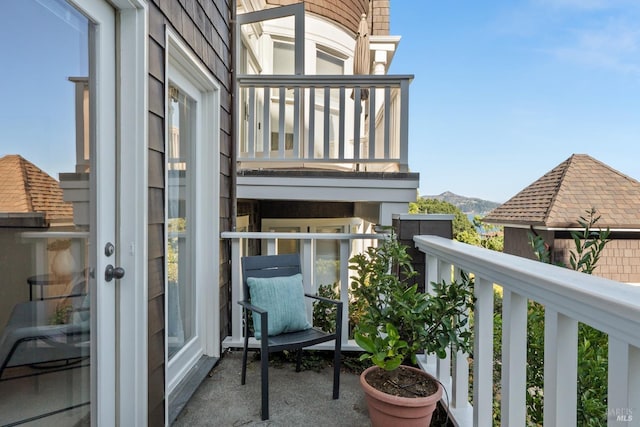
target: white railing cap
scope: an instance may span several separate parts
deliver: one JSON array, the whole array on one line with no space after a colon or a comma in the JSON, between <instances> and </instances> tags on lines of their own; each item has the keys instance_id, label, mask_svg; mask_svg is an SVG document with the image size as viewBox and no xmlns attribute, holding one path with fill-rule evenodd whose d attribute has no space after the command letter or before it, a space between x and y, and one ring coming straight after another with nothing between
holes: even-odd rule
<instances>
[{"instance_id":1,"label":"white railing cap","mask_svg":"<svg viewBox=\"0 0 640 427\"><path fill-rule=\"evenodd\" d=\"M346 240L369 239L382 239L386 237L380 234L358 233L313 233L291 232L234 232L229 231L221 233L221 238L236 239L240 238L255 239L281 239L304 240Z\"/></svg>"},{"instance_id":2,"label":"white railing cap","mask_svg":"<svg viewBox=\"0 0 640 427\"><path fill-rule=\"evenodd\" d=\"M402 81L412 82L414 75L308 75L238 75L237 80L240 86L254 86L259 87L284 85L290 87L314 87L333 86L337 87L342 86L392 86L399 87Z\"/></svg>"},{"instance_id":3,"label":"white railing cap","mask_svg":"<svg viewBox=\"0 0 640 427\"><path fill-rule=\"evenodd\" d=\"M490 250L435 236L415 236L414 241L417 248L426 253L501 286L523 296L538 302L550 308L616 337L635 346L640 348L640 287L635 286L520 257Z\"/></svg>"},{"instance_id":4,"label":"white railing cap","mask_svg":"<svg viewBox=\"0 0 640 427\"><path fill-rule=\"evenodd\" d=\"M453 214L412 214L406 213L408 214L393 214L392 217L393 219L408 220L437 220L441 221L446 220L453 220L456 216Z\"/></svg>"}]
</instances>

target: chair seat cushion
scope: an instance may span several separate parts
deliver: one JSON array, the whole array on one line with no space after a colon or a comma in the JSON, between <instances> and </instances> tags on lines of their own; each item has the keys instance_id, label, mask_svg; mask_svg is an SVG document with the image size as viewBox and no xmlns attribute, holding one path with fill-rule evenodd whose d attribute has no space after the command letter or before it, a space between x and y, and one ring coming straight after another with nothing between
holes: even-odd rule
<instances>
[{"instance_id":1,"label":"chair seat cushion","mask_svg":"<svg viewBox=\"0 0 640 427\"><path fill-rule=\"evenodd\" d=\"M283 276L260 278L248 276L247 280L252 304L268 312L268 335L273 336L281 334L309 329L311 325L308 320L305 302L304 291L301 273L290 276ZM260 339L262 334L260 322L260 315L253 313L253 321L256 340Z\"/></svg>"}]
</instances>

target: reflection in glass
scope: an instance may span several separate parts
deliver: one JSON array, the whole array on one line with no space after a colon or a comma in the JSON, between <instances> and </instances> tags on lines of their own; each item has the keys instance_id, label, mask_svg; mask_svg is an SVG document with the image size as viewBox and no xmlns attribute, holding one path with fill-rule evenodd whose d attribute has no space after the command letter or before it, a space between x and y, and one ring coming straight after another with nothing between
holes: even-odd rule
<instances>
[{"instance_id":1,"label":"reflection in glass","mask_svg":"<svg viewBox=\"0 0 640 427\"><path fill-rule=\"evenodd\" d=\"M192 232L189 219L192 214L192 155L195 124L195 101L172 85L169 92L169 140L167 150L168 165L167 200L168 207L166 256L167 260L168 302L168 346L169 358L175 355L195 334L195 294L190 271Z\"/></svg>"},{"instance_id":2,"label":"reflection in glass","mask_svg":"<svg viewBox=\"0 0 640 427\"><path fill-rule=\"evenodd\" d=\"M87 18L63 1L4 0L0 22L0 55L5 61L2 68L3 101L0 105L0 196L0 330L0 425L37 420L47 426L88 425L90 405L89 338L90 308L88 292L88 252L90 188L89 127L89 34L92 28Z\"/></svg>"},{"instance_id":3,"label":"reflection in glass","mask_svg":"<svg viewBox=\"0 0 640 427\"><path fill-rule=\"evenodd\" d=\"M319 285L336 284L340 284L340 244L339 240L328 240L320 239L315 241L315 282ZM337 226L318 226L315 232L322 233L343 233L343 227Z\"/></svg>"}]
</instances>

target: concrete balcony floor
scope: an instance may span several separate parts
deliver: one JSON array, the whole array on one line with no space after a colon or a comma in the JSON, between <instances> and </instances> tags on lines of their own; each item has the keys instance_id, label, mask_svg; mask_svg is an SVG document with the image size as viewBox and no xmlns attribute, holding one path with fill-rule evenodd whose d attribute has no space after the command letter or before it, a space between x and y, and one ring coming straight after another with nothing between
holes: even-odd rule
<instances>
[{"instance_id":1,"label":"concrete balcony floor","mask_svg":"<svg viewBox=\"0 0 640 427\"><path fill-rule=\"evenodd\" d=\"M305 370L295 373L295 363L269 363L270 405L270 420L261 421L260 366L259 360L254 360L254 352L249 353L246 385L240 385L242 351L227 351L212 371L211 376L204 380L172 425L176 427L209 426L340 426L349 427L370 425L365 399L359 383L359 376L353 373L343 371L341 375L340 396L338 400L332 400L332 366L326 367L319 372Z\"/></svg>"}]
</instances>

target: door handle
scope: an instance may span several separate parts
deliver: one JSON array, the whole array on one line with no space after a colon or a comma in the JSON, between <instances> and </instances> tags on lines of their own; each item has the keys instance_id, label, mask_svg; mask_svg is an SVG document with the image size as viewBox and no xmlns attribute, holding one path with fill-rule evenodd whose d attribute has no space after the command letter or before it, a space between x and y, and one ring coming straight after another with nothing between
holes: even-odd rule
<instances>
[{"instance_id":1,"label":"door handle","mask_svg":"<svg viewBox=\"0 0 640 427\"><path fill-rule=\"evenodd\" d=\"M114 267L114 266L110 264L106 266L105 271L105 281L109 282L113 280L114 279L121 279L125 274L125 270L121 267Z\"/></svg>"}]
</instances>

